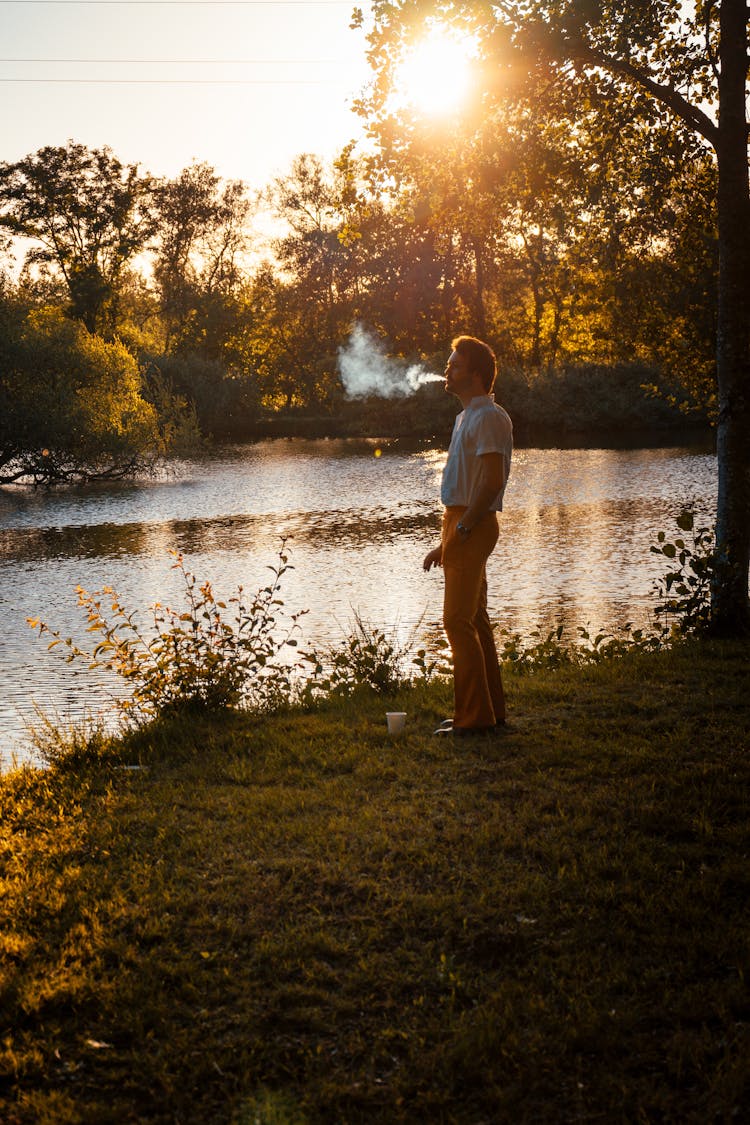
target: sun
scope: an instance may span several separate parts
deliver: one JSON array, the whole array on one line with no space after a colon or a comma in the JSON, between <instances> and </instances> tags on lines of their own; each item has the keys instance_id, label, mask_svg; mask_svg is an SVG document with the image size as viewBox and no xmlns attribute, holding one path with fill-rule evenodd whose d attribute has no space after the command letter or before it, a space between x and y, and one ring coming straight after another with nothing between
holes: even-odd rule
<instances>
[{"instance_id":1,"label":"sun","mask_svg":"<svg viewBox=\"0 0 750 1125\"><path fill-rule=\"evenodd\" d=\"M460 109L471 89L473 64L476 57L476 43L472 36L461 35L443 27L433 29L405 53L395 69L392 92L393 107L409 107L422 115L442 116Z\"/></svg>"}]
</instances>

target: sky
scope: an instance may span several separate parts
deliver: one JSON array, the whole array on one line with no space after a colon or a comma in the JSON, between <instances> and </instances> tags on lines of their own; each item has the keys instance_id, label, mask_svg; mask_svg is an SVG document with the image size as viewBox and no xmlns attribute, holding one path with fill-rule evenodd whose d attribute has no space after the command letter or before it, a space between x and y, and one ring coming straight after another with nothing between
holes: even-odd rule
<instances>
[{"instance_id":1,"label":"sky","mask_svg":"<svg viewBox=\"0 0 750 1125\"><path fill-rule=\"evenodd\" d=\"M0 77L4 107L0 120L0 161L14 162L46 145L64 145L70 138L93 149L107 144L119 158L157 176L175 176L194 160L209 162L223 179L241 179L255 190L288 171L295 155L312 151L329 160L351 139L361 135L363 126L350 107L368 79L364 32L349 28L353 8L368 6L356 0L33 0L0 0Z\"/></svg>"}]
</instances>

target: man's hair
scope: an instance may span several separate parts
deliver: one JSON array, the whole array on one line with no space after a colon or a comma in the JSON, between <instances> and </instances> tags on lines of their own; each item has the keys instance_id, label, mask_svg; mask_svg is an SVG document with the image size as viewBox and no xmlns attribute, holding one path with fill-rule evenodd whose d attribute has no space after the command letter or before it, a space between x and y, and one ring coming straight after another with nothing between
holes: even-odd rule
<instances>
[{"instance_id":1,"label":"man's hair","mask_svg":"<svg viewBox=\"0 0 750 1125\"><path fill-rule=\"evenodd\" d=\"M466 359L470 371L477 373L480 377L487 394L491 392L496 376L496 358L492 349L485 343L474 337L466 335L462 335L455 338L452 342L452 348Z\"/></svg>"}]
</instances>

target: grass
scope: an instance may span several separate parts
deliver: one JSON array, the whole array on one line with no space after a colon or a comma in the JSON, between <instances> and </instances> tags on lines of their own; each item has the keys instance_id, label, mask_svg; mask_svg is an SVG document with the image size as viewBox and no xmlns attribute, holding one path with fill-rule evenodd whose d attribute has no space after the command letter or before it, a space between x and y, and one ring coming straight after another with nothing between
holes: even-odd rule
<instances>
[{"instance_id":1,"label":"grass","mask_svg":"<svg viewBox=\"0 0 750 1125\"><path fill-rule=\"evenodd\" d=\"M747 991L750 921L750 711L748 646L716 643L508 680L513 728L502 737L470 743L432 738L433 725L450 710L446 684L421 685L385 700L372 695L262 720L246 715L154 726L118 744L101 740L92 761L79 754L47 771L20 770L0 782L1 920L0 1119L10 1125L145 1122L245 1125L312 1125L316 1123L731 1122L750 1112L750 1004ZM394 707L409 712L407 734L389 740L383 712Z\"/></svg>"}]
</instances>

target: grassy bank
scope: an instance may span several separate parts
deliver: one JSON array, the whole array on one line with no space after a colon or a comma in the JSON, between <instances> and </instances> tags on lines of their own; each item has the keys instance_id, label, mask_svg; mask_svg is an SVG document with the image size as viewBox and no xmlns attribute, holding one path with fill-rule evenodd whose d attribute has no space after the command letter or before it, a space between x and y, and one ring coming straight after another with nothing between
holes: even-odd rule
<instances>
[{"instance_id":1,"label":"grassy bank","mask_svg":"<svg viewBox=\"0 0 750 1125\"><path fill-rule=\"evenodd\" d=\"M261 721L247 716L154 729L103 751L98 763L8 776L2 782L2 998L0 1118L7 1123L158 1122L288 1125L348 1122L704 1122L744 1120L750 1106L750 1004L747 991L750 879L748 646L715 644L508 681L514 727L501 737L472 744L432 738L434 722L449 712L446 685L421 686L385 702L371 697ZM408 731L394 742L385 733L384 711L396 703L409 712Z\"/></svg>"}]
</instances>

